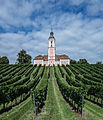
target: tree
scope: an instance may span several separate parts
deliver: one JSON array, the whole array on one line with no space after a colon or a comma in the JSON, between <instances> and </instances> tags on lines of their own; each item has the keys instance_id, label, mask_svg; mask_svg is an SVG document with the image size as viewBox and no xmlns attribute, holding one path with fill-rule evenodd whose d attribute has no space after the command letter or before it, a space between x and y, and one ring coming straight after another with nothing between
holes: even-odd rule
<instances>
[{"instance_id":1,"label":"tree","mask_svg":"<svg viewBox=\"0 0 103 120\"><path fill-rule=\"evenodd\" d=\"M77 61L76 60L72 60L71 58L70 63L71 64L77 64Z\"/></svg>"},{"instance_id":2,"label":"tree","mask_svg":"<svg viewBox=\"0 0 103 120\"><path fill-rule=\"evenodd\" d=\"M21 50L18 54L17 57L18 55L17 62L19 64L23 64L27 63L30 64L31 62L32 57L28 54L27 54L25 50Z\"/></svg>"},{"instance_id":3,"label":"tree","mask_svg":"<svg viewBox=\"0 0 103 120\"><path fill-rule=\"evenodd\" d=\"M101 63L103 62L99 61L95 64L103 64Z\"/></svg>"},{"instance_id":4,"label":"tree","mask_svg":"<svg viewBox=\"0 0 103 120\"><path fill-rule=\"evenodd\" d=\"M79 59L78 64L88 64L88 61L85 59Z\"/></svg>"},{"instance_id":5,"label":"tree","mask_svg":"<svg viewBox=\"0 0 103 120\"><path fill-rule=\"evenodd\" d=\"M9 59L5 56L1 57L0 58L0 64L9 64Z\"/></svg>"}]
</instances>

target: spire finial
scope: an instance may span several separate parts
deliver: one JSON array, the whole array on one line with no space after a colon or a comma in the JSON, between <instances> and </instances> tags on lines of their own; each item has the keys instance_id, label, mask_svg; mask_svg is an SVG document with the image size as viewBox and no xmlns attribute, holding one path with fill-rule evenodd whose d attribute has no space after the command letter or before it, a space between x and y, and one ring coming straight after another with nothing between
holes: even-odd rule
<instances>
[{"instance_id":1,"label":"spire finial","mask_svg":"<svg viewBox=\"0 0 103 120\"><path fill-rule=\"evenodd\" d=\"M48 38L54 38L54 35L52 26L51 24L51 28L50 37Z\"/></svg>"}]
</instances>

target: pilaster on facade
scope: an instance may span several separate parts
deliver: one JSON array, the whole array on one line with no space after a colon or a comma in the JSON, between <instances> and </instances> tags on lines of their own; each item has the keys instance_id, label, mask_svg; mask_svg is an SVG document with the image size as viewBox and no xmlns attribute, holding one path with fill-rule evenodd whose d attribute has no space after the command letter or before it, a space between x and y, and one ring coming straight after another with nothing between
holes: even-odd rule
<instances>
[{"instance_id":1,"label":"pilaster on facade","mask_svg":"<svg viewBox=\"0 0 103 120\"><path fill-rule=\"evenodd\" d=\"M70 59L68 59L68 65L70 65Z\"/></svg>"},{"instance_id":2,"label":"pilaster on facade","mask_svg":"<svg viewBox=\"0 0 103 120\"><path fill-rule=\"evenodd\" d=\"M44 65L44 61L42 59L42 67Z\"/></svg>"}]
</instances>

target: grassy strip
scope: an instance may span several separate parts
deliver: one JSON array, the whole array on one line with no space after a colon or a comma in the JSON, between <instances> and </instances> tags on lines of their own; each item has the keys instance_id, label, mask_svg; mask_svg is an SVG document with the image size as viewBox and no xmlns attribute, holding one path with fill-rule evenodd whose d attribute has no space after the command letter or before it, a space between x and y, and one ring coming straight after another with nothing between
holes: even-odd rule
<instances>
[{"instance_id":1,"label":"grassy strip","mask_svg":"<svg viewBox=\"0 0 103 120\"><path fill-rule=\"evenodd\" d=\"M0 119L1 120L18 120L29 110L32 106L32 101L30 96L29 98L22 103L17 106L13 109L6 113L2 114L1 118Z\"/></svg>"},{"instance_id":2,"label":"grassy strip","mask_svg":"<svg viewBox=\"0 0 103 120\"><path fill-rule=\"evenodd\" d=\"M86 100L85 99L84 113L85 114L86 114L87 119L90 120L103 120L103 108L102 108L97 105L90 102ZM84 114L84 116L85 116L85 115Z\"/></svg>"},{"instance_id":3,"label":"grassy strip","mask_svg":"<svg viewBox=\"0 0 103 120\"><path fill-rule=\"evenodd\" d=\"M56 82L56 80L54 76L53 69L53 67L51 67L50 74L50 78L48 82L48 86L47 99L44 107L42 111L36 119L37 120L78 120L78 119L72 111L66 102L63 98L58 88L58 86Z\"/></svg>"}]
</instances>

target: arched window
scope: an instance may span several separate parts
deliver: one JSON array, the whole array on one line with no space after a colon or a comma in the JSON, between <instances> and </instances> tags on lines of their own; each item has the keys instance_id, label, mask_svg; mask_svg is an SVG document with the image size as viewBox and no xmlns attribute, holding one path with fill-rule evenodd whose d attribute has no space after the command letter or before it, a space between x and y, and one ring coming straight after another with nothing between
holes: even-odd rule
<instances>
[{"instance_id":1,"label":"arched window","mask_svg":"<svg viewBox=\"0 0 103 120\"><path fill-rule=\"evenodd\" d=\"M52 46L52 40L51 42L51 48Z\"/></svg>"}]
</instances>

